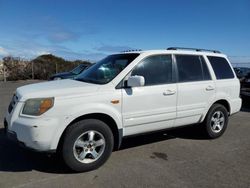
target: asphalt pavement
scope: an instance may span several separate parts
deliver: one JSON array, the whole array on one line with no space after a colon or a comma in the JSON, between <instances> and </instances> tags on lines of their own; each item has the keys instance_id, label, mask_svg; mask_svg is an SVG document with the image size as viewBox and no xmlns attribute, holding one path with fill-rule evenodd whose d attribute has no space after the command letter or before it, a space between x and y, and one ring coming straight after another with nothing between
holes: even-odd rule
<instances>
[{"instance_id":1,"label":"asphalt pavement","mask_svg":"<svg viewBox=\"0 0 250 188\"><path fill-rule=\"evenodd\" d=\"M14 82L0 83L0 188L19 187L28 187L32 188L39 187L83 187L102 187L109 188L113 187L117 188L122 187L180 187L184 188L205 187L225 187L227 188L250 187L250 105L248 100L243 106L242 111L231 117L228 128L223 136L214 140L207 140L195 127L190 127L182 128L133 137L127 138L123 141L121 150L113 152L110 158L105 165L98 169L87 173L73 173L64 167L57 156L48 156L43 154L31 152L20 148L6 139L3 132L3 118L9 102L16 87L35 82L33 81L20 81Z\"/></svg>"}]
</instances>

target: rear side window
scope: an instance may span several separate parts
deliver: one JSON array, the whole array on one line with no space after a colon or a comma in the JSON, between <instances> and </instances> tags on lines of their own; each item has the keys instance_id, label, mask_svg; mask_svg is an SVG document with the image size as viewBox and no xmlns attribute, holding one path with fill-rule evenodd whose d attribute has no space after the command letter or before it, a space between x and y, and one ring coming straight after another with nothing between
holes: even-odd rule
<instances>
[{"instance_id":1,"label":"rear side window","mask_svg":"<svg viewBox=\"0 0 250 188\"><path fill-rule=\"evenodd\" d=\"M184 55L177 55L174 57L176 57L178 73L178 78L179 82L188 82L197 81L210 80L211 78L210 74L205 61L202 56Z\"/></svg>"},{"instance_id":2,"label":"rear side window","mask_svg":"<svg viewBox=\"0 0 250 188\"><path fill-rule=\"evenodd\" d=\"M151 56L145 59L135 67L131 74L132 76L134 75L143 76L145 80L145 86L156 85L171 83L172 81L172 60L171 55L157 55L155 56Z\"/></svg>"},{"instance_id":3,"label":"rear side window","mask_svg":"<svg viewBox=\"0 0 250 188\"><path fill-rule=\"evenodd\" d=\"M234 75L230 66L228 62L225 58L221 57L207 56L212 66L215 73L217 79L227 79L234 78Z\"/></svg>"}]
</instances>

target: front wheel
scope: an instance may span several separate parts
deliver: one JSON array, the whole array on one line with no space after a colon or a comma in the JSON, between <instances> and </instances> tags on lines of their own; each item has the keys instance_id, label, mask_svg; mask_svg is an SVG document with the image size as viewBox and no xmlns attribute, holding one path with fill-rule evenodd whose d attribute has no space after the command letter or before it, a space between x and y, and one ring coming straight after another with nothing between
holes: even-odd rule
<instances>
[{"instance_id":1,"label":"front wheel","mask_svg":"<svg viewBox=\"0 0 250 188\"><path fill-rule=\"evenodd\" d=\"M108 126L103 122L99 120L93 119L87 119L89 120L84 120L77 122L69 127L66 131L63 144L62 151L63 158L65 162L68 167L75 171L81 172L88 171L96 169L106 162L110 155L113 149L113 136L112 132Z\"/></svg>"},{"instance_id":2,"label":"front wheel","mask_svg":"<svg viewBox=\"0 0 250 188\"><path fill-rule=\"evenodd\" d=\"M210 109L203 123L205 131L208 137L213 139L216 138L220 137L225 131L227 127L228 121L228 112L226 108L223 105L219 104L214 104Z\"/></svg>"}]
</instances>

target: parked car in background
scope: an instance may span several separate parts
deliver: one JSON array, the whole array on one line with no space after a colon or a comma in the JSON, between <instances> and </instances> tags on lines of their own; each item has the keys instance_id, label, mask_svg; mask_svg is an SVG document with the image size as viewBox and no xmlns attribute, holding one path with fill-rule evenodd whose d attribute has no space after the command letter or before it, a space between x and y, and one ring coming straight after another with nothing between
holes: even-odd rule
<instances>
[{"instance_id":1,"label":"parked car in background","mask_svg":"<svg viewBox=\"0 0 250 188\"><path fill-rule=\"evenodd\" d=\"M230 116L240 110L242 102L239 96L240 92L240 84L226 55L214 50L171 48L166 50L134 51L111 55L100 61L78 76L73 80L68 79L41 83L20 87L16 90L5 116L4 125L8 137L25 147L42 152L58 152L62 157L66 165L73 170L81 172L95 169L104 164L114 149L118 149L124 137L149 132L195 124L199 124L208 138L214 139L220 137L226 130Z\"/></svg>"},{"instance_id":2,"label":"parked car in background","mask_svg":"<svg viewBox=\"0 0 250 188\"><path fill-rule=\"evenodd\" d=\"M236 74L240 81L241 87L240 93L242 98L245 99L249 99L250 97L250 68L246 67L235 67L234 70Z\"/></svg>"},{"instance_id":3,"label":"parked car in background","mask_svg":"<svg viewBox=\"0 0 250 188\"><path fill-rule=\"evenodd\" d=\"M89 67L90 66L85 64L81 64L79 65L72 70L68 72L64 72L55 74L50 77L49 80L55 80L68 79L72 79L81 73Z\"/></svg>"},{"instance_id":4,"label":"parked car in background","mask_svg":"<svg viewBox=\"0 0 250 188\"><path fill-rule=\"evenodd\" d=\"M249 99L250 97L250 72L240 80L241 86L241 91L240 93L243 99Z\"/></svg>"},{"instance_id":5,"label":"parked car in background","mask_svg":"<svg viewBox=\"0 0 250 188\"><path fill-rule=\"evenodd\" d=\"M244 77L249 73L250 73L250 68L244 67L234 67L234 70L238 78L240 79Z\"/></svg>"}]
</instances>

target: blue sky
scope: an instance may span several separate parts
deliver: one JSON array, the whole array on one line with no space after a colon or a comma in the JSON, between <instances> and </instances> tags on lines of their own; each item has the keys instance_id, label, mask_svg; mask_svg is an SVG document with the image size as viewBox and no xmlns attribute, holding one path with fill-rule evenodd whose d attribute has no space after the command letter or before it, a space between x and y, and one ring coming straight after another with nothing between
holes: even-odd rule
<instances>
[{"instance_id":1,"label":"blue sky","mask_svg":"<svg viewBox=\"0 0 250 188\"><path fill-rule=\"evenodd\" d=\"M50 53L69 59L83 59L98 60L107 54L128 49L164 49L170 46L176 46L193 47L217 49L229 55L234 62L243 62L250 61L250 0L240 0L236 1L224 0L180 0L172 1L156 0L152 1L148 0L119 0L115 1L107 0L27 0L0 0L0 57L8 55L18 56L29 59L41 54Z\"/></svg>"}]
</instances>

